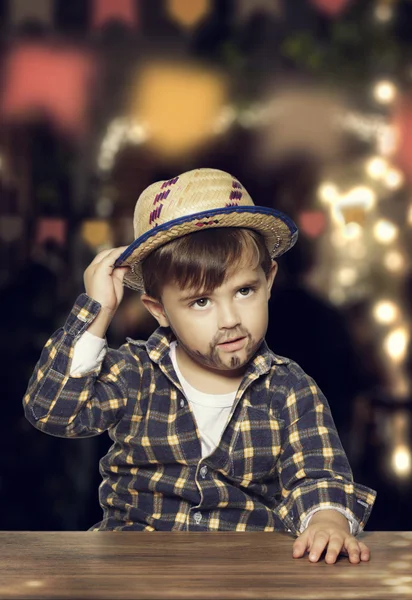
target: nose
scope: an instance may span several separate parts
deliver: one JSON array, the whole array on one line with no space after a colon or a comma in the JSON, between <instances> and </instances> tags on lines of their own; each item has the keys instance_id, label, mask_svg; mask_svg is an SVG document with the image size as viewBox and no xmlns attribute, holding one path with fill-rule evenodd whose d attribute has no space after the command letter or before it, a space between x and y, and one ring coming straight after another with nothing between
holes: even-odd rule
<instances>
[{"instance_id":1,"label":"nose","mask_svg":"<svg viewBox=\"0 0 412 600\"><path fill-rule=\"evenodd\" d=\"M240 325L241 320L235 307L233 303L224 303L219 307L218 316L218 329L232 329Z\"/></svg>"}]
</instances>

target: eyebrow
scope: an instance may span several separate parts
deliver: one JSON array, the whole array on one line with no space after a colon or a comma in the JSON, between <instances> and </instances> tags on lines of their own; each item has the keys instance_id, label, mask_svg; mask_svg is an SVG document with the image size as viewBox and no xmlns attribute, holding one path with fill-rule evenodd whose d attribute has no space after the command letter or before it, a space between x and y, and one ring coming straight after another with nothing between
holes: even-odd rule
<instances>
[{"instance_id":1,"label":"eyebrow","mask_svg":"<svg viewBox=\"0 0 412 600\"><path fill-rule=\"evenodd\" d=\"M214 292L208 291L204 291L197 294L181 297L178 301L182 303L189 301L202 298L207 297ZM255 278L256 279L248 280L247 282L237 286L236 285L234 289L238 290L244 288L250 287L254 287L258 286L261 282L259 279Z\"/></svg>"}]
</instances>

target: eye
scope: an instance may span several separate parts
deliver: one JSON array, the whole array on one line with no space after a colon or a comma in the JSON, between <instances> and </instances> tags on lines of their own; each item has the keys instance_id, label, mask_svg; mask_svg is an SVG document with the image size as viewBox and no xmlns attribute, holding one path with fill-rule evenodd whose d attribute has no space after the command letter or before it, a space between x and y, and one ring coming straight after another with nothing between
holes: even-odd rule
<instances>
[{"instance_id":1,"label":"eye","mask_svg":"<svg viewBox=\"0 0 412 600\"><path fill-rule=\"evenodd\" d=\"M200 309L207 308L209 300L208 298L200 298L192 303L190 306L191 307Z\"/></svg>"},{"instance_id":2,"label":"eye","mask_svg":"<svg viewBox=\"0 0 412 600\"><path fill-rule=\"evenodd\" d=\"M244 297L247 297L251 295L255 290L255 288L248 286L250 287L244 287L239 289L238 292L239 293Z\"/></svg>"}]
</instances>

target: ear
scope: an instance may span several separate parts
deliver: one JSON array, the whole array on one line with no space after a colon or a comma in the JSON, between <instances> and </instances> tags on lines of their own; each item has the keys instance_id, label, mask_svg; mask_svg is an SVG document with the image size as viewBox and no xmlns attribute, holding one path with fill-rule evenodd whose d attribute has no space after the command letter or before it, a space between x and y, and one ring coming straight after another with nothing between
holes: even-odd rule
<instances>
[{"instance_id":1,"label":"ear","mask_svg":"<svg viewBox=\"0 0 412 600\"><path fill-rule=\"evenodd\" d=\"M145 307L149 312L158 322L160 326L165 327L169 327L169 322L167 317L163 306L161 302L143 293L141 296L141 300Z\"/></svg>"},{"instance_id":2,"label":"ear","mask_svg":"<svg viewBox=\"0 0 412 600\"><path fill-rule=\"evenodd\" d=\"M267 277L267 281L268 299L269 300L271 294L271 290L277 273L278 271L278 264L276 261L272 261L272 266L270 271Z\"/></svg>"}]
</instances>

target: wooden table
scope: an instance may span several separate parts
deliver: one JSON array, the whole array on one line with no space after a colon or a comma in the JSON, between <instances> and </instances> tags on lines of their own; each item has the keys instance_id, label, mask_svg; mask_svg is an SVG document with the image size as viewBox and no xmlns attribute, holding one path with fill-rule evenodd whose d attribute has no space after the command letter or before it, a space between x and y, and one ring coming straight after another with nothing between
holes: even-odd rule
<instances>
[{"instance_id":1,"label":"wooden table","mask_svg":"<svg viewBox=\"0 0 412 600\"><path fill-rule=\"evenodd\" d=\"M285 533L245 532L29 532L2 531L0 535L0 598L117 599L173 599L177 598L198 599L218 598L227 599L333 599L366 598L371 599L412 598L412 532L378 532L364 533L360 536L370 546L372 555L370 563L350 564L346 557L340 557L336 564L328 565L324 562L310 563L308 558L292 559L293 538Z\"/></svg>"}]
</instances>

